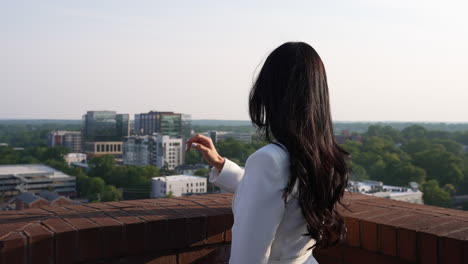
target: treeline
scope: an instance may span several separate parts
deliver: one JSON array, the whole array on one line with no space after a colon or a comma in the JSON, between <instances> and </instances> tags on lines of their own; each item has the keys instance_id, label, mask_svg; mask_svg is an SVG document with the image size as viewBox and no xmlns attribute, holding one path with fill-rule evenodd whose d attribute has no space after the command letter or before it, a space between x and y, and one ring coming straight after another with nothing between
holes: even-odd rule
<instances>
[{"instance_id":1,"label":"treeline","mask_svg":"<svg viewBox=\"0 0 468 264\"><path fill-rule=\"evenodd\" d=\"M78 131L82 128L80 124L58 123L41 123L37 124L15 123L8 123L2 124L0 121L0 143L6 143L13 147L23 147L46 146L49 133L54 130L61 130Z\"/></svg>"},{"instance_id":2,"label":"treeline","mask_svg":"<svg viewBox=\"0 0 468 264\"><path fill-rule=\"evenodd\" d=\"M429 130L419 125L414 125L406 128L401 131L395 129L390 126L372 125L363 136L363 142L349 141L342 146L351 154L352 166L351 180L363 180L367 179L381 181L388 185L407 186L410 181L418 182L423 193L423 197L425 204L447 207L451 207L451 195L468 194L468 157L465 146L468 145L468 131L463 131L452 132L436 130Z\"/></svg>"}]
</instances>

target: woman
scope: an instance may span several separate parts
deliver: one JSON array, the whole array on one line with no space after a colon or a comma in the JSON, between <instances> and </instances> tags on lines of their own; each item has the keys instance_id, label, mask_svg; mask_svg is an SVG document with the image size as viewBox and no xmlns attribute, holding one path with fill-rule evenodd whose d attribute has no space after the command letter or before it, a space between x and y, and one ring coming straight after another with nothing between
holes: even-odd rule
<instances>
[{"instance_id":1,"label":"woman","mask_svg":"<svg viewBox=\"0 0 468 264\"><path fill-rule=\"evenodd\" d=\"M209 181L226 191L234 192L233 205L234 224L232 228L232 239L230 263L240 264L273 263L317 263L312 254L312 249L316 246L325 247L333 245L342 240L346 232L343 220L336 208L341 202L348 178L348 169L346 161L349 154L337 145L334 138L330 110L326 73L320 57L312 47L303 42L288 42L275 49L267 58L251 90L249 98L249 111L251 120L269 144L259 149L248 158L244 169L226 158L218 154L210 138L200 135L195 135L187 141L187 151L192 146L202 154L212 168Z\"/></svg>"}]
</instances>

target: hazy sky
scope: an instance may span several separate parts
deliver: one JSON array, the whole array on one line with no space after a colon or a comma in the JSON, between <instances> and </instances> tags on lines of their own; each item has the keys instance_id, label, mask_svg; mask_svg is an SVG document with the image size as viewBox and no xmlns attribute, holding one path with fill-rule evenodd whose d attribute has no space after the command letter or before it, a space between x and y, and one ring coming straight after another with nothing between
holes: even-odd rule
<instances>
[{"instance_id":1,"label":"hazy sky","mask_svg":"<svg viewBox=\"0 0 468 264\"><path fill-rule=\"evenodd\" d=\"M129 1L107 0L54 1L46 0L36 1L6 0L0 2L0 111L0 118L40 118L79 119L88 110L112 110L131 114L153 110L182 112L191 114L193 119L232 119L247 120L247 97L256 71L266 57L274 48L287 41L306 41L316 49L324 61L328 75L333 119L337 121L468 121L468 5L466 1L402 0L251 1Z\"/></svg>"}]
</instances>

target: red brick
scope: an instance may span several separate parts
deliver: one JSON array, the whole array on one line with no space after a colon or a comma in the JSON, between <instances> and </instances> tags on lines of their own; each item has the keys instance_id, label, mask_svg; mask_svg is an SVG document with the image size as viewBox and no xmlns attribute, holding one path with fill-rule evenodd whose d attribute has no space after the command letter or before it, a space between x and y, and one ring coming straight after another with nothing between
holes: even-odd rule
<instances>
[{"instance_id":1,"label":"red brick","mask_svg":"<svg viewBox=\"0 0 468 264\"><path fill-rule=\"evenodd\" d=\"M360 247L360 237L359 220L355 218L349 217L345 217L344 220L347 227L347 239L346 241L348 245L355 247Z\"/></svg>"},{"instance_id":2,"label":"red brick","mask_svg":"<svg viewBox=\"0 0 468 264\"><path fill-rule=\"evenodd\" d=\"M371 251L377 251L378 245L378 232L377 223L368 221L362 220L360 222L360 230L361 244L364 249Z\"/></svg>"},{"instance_id":3,"label":"red brick","mask_svg":"<svg viewBox=\"0 0 468 264\"><path fill-rule=\"evenodd\" d=\"M49 230L44 226L39 224L33 224L24 229L24 233L28 236L29 252L29 258L31 264L50 263L54 258L53 232Z\"/></svg>"},{"instance_id":4,"label":"red brick","mask_svg":"<svg viewBox=\"0 0 468 264\"><path fill-rule=\"evenodd\" d=\"M318 259L320 264L321 263L319 259L325 257L330 261L332 259L340 264L343 260L343 246L334 246L336 247L324 248L315 248L313 251L313 255Z\"/></svg>"},{"instance_id":5,"label":"red brick","mask_svg":"<svg viewBox=\"0 0 468 264\"><path fill-rule=\"evenodd\" d=\"M463 257L463 253L464 245L468 239L468 229L464 229L466 230L456 231L440 238L440 259L441 263L451 263L455 264L462 263Z\"/></svg>"},{"instance_id":6,"label":"red brick","mask_svg":"<svg viewBox=\"0 0 468 264\"><path fill-rule=\"evenodd\" d=\"M101 254L105 257L119 256L123 255L126 250L126 241L124 235L124 223L118 221L107 215L102 212L88 212L80 214L95 223L99 226L99 234L102 250Z\"/></svg>"},{"instance_id":7,"label":"red brick","mask_svg":"<svg viewBox=\"0 0 468 264\"><path fill-rule=\"evenodd\" d=\"M421 231L417 233L418 239L418 249L419 261L424 264L437 264L438 256L438 241L440 236L445 235L454 231L466 229L468 225L468 223L459 221L451 221L444 224L429 228Z\"/></svg>"},{"instance_id":8,"label":"red brick","mask_svg":"<svg viewBox=\"0 0 468 264\"><path fill-rule=\"evenodd\" d=\"M81 260L86 260L97 259L101 255L102 249L102 244L99 239L99 232L100 226L90 220L79 215L67 215L62 217L65 221L75 227L78 231L78 255Z\"/></svg>"},{"instance_id":9,"label":"red brick","mask_svg":"<svg viewBox=\"0 0 468 264\"><path fill-rule=\"evenodd\" d=\"M203 248L197 249L191 251L183 252L179 253L178 258L180 264L198 263L202 264L213 263L224 263L227 261L226 258L225 247L207 247Z\"/></svg>"},{"instance_id":10,"label":"red brick","mask_svg":"<svg viewBox=\"0 0 468 264\"><path fill-rule=\"evenodd\" d=\"M78 260L78 254L77 250L78 240L78 234L77 230L70 225L65 222L61 219L57 218L49 218L42 223L55 233L54 237L55 251L55 263L71 263Z\"/></svg>"},{"instance_id":11,"label":"red brick","mask_svg":"<svg viewBox=\"0 0 468 264\"><path fill-rule=\"evenodd\" d=\"M187 237L188 241L187 242L189 246L203 245L205 241L207 232L206 227L207 221L205 216L200 216L196 217L188 217L186 222L187 226Z\"/></svg>"},{"instance_id":12,"label":"red brick","mask_svg":"<svg viewBox=\"0 0 468 264\"><path fill-rule=\"evenodd\" d=\"M224 233L226 225L226 216L224 215L208 215L207 218L207 234L206 243L208 244L215 243L219 243L224 241Z\"/></svg>"},{"instance_id":13,"label":"red brick","mask_svg":"<svg viewBox=\"0 0 468 264\"><path fill-rule=\"evenodd\" d=\"M396 235L397 237L396 227L387 225L381 224L378 226L379 240L379 252L391 256L396 256L397 254L397 240Z\"/></svg>"},{"instance_id":14,"label":"red brick","mask_svg":"<svg viewBox=\"0 0 468 264\"><path fill-rule=\"evenodd\" d=\"M125 224L124 229L124 237L123 239L125 252L129 254L137 254L143 252L145 247L145 232L146 234L145 226L145 222L141 219L130 215L124 212L119 210L113 211L106 211L106 214Z\"/></svg>"},{"instance_id":15,"label":"red brick","mask_svg":"<svg viewBox=\"0 0 468 264\"><path fill-rule=\"evenodd\" d=\"M232 238L232 228L234 221L233 215L231 214L227 214L226 217L226 225L225 240L226 242L230 242Z\"/></svg>"},{"instance_id":16,"label":"red brick","mask_svg":"<svg viewBox=\"0 0 468 264\"><path fill-rule=\"evenodd\" d=\"M161 255L149 256L145 257L145 264L177 264L177 255L173 254L174 255Z\"/></svg>"},{"instance_id":17,"label":"red brick","mask_svg":"<svg viewBox=\"0 0 468 264\"><path fill-rule=\"evenodd\" d=\"M13 263L22 264L26 264L27 256L27 239L25 235L19 232L15 232L1 238L0 239L0 263L6 264Z\"/></svg>"},{"instance_id":18,"label":"red brick","mask_svg":"<svg viewBox=\"0 0 468 264\"><path fill-rule=\"evenodd\" d=\"M398 230L397 228L398 246L398 255L405 260L412 262L415 262L417 259L417 252L416 235L416 231L408 229L403 228L399 228Z\"/></svg>"}]
</instances>

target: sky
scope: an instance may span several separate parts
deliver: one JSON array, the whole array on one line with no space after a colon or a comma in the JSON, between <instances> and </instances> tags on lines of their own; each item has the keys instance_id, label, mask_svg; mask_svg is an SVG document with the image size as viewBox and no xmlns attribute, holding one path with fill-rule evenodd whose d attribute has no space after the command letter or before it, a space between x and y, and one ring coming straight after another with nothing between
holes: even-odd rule
<instances>
[{"instance_id":1,"label":"sky","mask_svg":"<svg viewBox=\"0 0 468 264\"><path fill-rule=\"evenodd\" d=\"M187 1L53 0L9 1L0 1L0 108L0 119L79 119L88 110L113 110L131 115L152 110L188 113L195 119L248 120L248 94L255 77L269 53L286 41L304 41L313 46L321 56L327 71L333 121L397 121L468 122L468 2L456 0L392 0L262 1L227 1L217 0Z\"/></svg>"}]
</instances>

